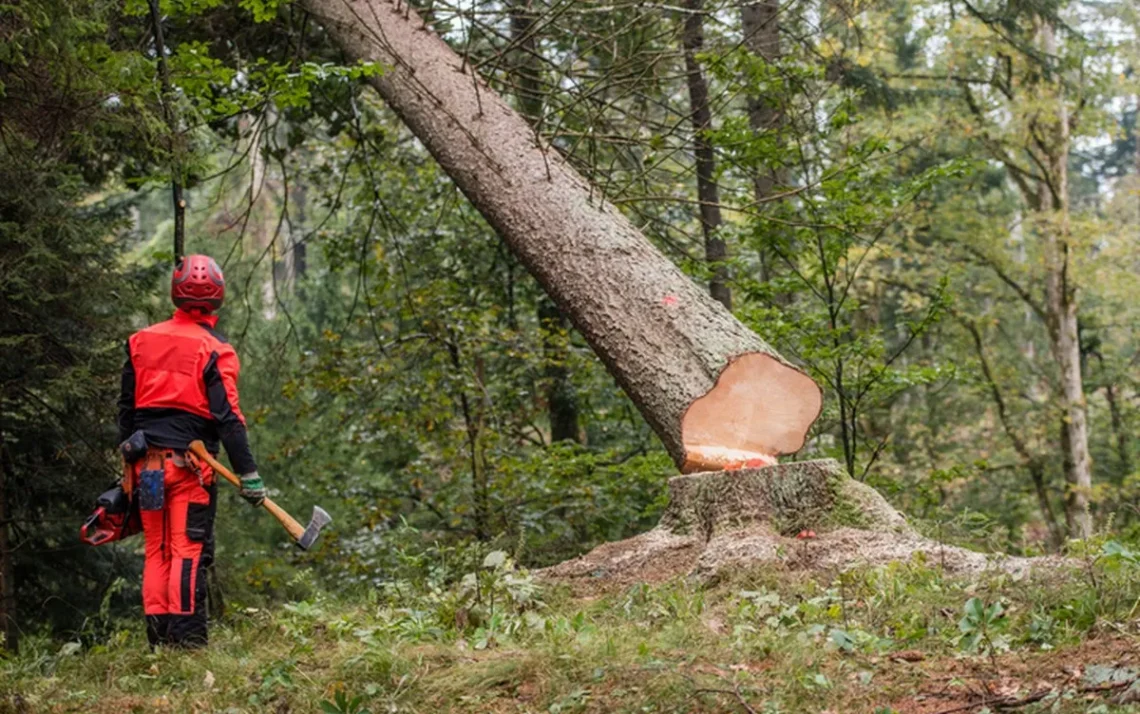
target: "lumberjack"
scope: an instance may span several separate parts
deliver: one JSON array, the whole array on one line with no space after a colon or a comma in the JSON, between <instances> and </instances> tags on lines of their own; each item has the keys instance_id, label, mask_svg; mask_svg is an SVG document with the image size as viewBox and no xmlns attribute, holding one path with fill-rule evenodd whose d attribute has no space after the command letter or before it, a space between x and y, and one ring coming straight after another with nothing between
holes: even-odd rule
<instances>
[{"instance_id":1,"label":"lumberjack","mask_svg":"<svg viewBox=\"0 0 1140 714\"><path fill-rule=\"evenodd\" d=\"M137 332L128 341L128 357L123 369L118 421L124 468L122 483L99 497L96 510L81 528L81 539L92 546L110 543L142 531L146 540L142 596L150 645L201 647L207 643L207 623L205 570L213 560L217 475L234 484L248 503L264 508L283 525L299 548L308 550L332 519L325 510L315 505L308 525L301 524L267 496L250 452L244 419L237 402L238 355L214 328L218 319L213 313L224 300L224 277L214 260L204 255L190 255L179 261L173 273L171 295L177 309L173 318ZM221 443L241 476L235 475L215 458Z\"/></svg>"},{"instance_id":2,"label":"lumberjack","mask_svg":"<svg viewBox=\"0 0 1140 714\"><path fill-rule=\"evenodd\" d=\"M202 647L207 644L206 569L214 557L215 469L189 451L192 442L205 442L214 454L222 444L239 474L240 495L255 507L266 501L266 492L252 455L237 392L239 364L236 352L216 330L216 309L222 305L225 291L223 274L213 259L203 255L190 255L179 261L172 276L171 296L176 308L173 318L136 332L127 343L128 356L123 368L118 423L124 461L123 486L100 497L99 508L80 532L87 543L98 545L121 538L141 529L145 540L143 599L148 639L152 646Z\"/></svg>"}]
</instances>

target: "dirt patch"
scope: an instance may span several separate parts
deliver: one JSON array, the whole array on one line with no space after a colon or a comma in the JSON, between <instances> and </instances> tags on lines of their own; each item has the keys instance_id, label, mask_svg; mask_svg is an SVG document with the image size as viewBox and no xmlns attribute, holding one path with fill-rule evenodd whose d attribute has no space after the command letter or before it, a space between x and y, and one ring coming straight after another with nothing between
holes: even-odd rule
<instances>
[{"instance_id":1,"label":"dirt patch","mask_svg":"<svg viewBox=\"0 0 1140 714\"><path fill-rule=\"evenodd\" d=\"M1084 691L1097 688L1084 677L1091 666L1140 669L1140 637L1119 636L1093 639L1072 647L1046 652L1006 654L991 660L982 656L960 659L939 658L909 665L903 664L879 673L875 679L885 691L895 690L896 696L880 703L902 714L937 714L960 708L960 712L973 712L987 706L997 709L1004 700L1006 705L1055 692L1065 692L1094 699L1119 695L1118 688L1108 686L1102 691ZM896 693L906 689L913 690L904 694Z\"/></svg>"}]
</instances>

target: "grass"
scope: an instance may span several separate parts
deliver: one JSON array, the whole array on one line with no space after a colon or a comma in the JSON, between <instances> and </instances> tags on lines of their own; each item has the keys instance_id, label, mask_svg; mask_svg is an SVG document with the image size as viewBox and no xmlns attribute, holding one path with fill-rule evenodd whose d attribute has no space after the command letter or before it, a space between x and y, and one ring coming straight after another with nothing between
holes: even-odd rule
<instances>
[{"instance_id":1,"label":"grass","mask_svg":"<svg viewBox=\"0 0 1140 714\"><path fill-rule=\"evenodd\" d=\"M211 647L202 652L148 651L140 623L126 623L102 642L88 648L31 638L20 657L0 661L0 712L80 712L166 711L187 712L551 712L925 712L1002 710L1066 712L1140 712L1140 705L1118 699L1132 690L1140 698L1140 598L1140 567L1131 551L1110 544L1075 568L1026 582L996 575L970 581L947 578L934 566L918 562L835 573L737 572L705 585L680 581L575 598L565 587L539 585L501 554L488 556L482 567L447 587L429 582L402 583L352 601L329 594L268 609L235 609L213 627Z\"/></svg>"}]
</instances>

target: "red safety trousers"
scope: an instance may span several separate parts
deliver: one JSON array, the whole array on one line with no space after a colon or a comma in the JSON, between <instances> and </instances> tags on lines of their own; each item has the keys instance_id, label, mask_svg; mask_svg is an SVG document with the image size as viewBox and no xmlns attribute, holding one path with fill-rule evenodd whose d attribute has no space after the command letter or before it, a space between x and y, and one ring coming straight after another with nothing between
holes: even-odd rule
<instances>
[{"instance_id":1,"label":"red safety trousers","mask_svg":"<svg viewBox=\"0 0 1140 714\"><path fill-rule=\"evenodd\" d=\"M184 452L167 449L151 449L134 467L136 484L142 469L164 470L164 502L161 510L140 511L145 542L145 557L142 592L148 639L152 646L165 645L184 647L201 647L207 645L206 569L212 564L214 555L214 521L216 510L216 486L212 469Z\"/></svg>"}]
</instances>

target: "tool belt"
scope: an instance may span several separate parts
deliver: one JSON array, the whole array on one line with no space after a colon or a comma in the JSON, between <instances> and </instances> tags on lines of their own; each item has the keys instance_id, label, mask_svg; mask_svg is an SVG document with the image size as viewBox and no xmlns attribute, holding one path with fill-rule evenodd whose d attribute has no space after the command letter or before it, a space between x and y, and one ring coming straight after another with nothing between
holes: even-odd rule
<instances>
[{"instance_id":1,"label":"tool belt","mask_svg":"<svg viewBox=\"0 0 1140 714\"><path fill-rule=\"evenodd\" d=\"M122 460L122 475L119 483L99 496L94 510L80 528L80 539L91 545L101 545L128 537L141 531L140 510L161 510L165 500L165 462L170 459L177 468L188 469L196 474L205 488L213 484L214 472L192 452L175 449L148 446L144 432L139 430L120 445Z\"/></svg>"},{"instance_id":2,"label":"tool belt","mask_svg":"<svg viewBox=\"0 0 1140 714\"><path fill-rule=\"evenodd\" d=\"M161 510L165 502L165 463L170 460L176 468L188 470L197 475L202 486L207 487L213 483L213 470L203 468L197 457L191 452L167 448L149 447L140 460L141 464L134 479L133 488L140 510L147 511Z\"/></svg>"}]
</instances>

